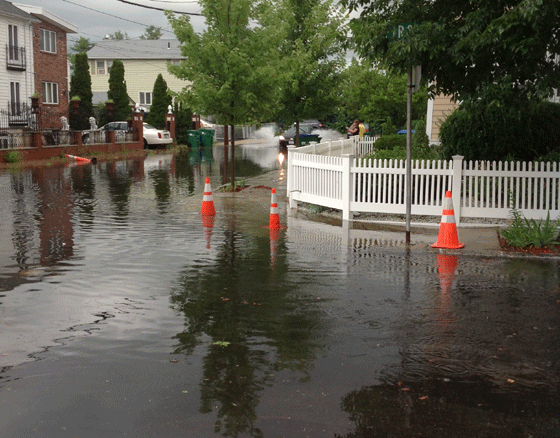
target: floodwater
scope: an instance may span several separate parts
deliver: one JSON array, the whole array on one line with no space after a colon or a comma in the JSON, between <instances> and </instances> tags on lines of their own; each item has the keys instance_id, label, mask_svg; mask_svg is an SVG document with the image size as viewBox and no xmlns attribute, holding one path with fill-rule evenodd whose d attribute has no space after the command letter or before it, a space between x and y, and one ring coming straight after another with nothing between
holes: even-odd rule
<instances>
[{"instance_id":1,"label":"floodwater","mask_svg":"<svg viewBox=\"0 0 560 438\"><path fill-rule=\"evenodd\" d=\"M429 251L407 250L400 240L345 241L340 227L289 216L283 203L279 207L283 229L276 233L267 229L269 211L230 195L215 196L217 214L212 221L200 216L205 177L210 177L214 188L224 180L219 147L211 151L193 151L180 156L156 155L143 159L65 167L47 167L0 175L0 437L347 437L559 437L559 380L560 266L557 260L437 254ZM277 142L236 149L236 177L248 177L276 169Z\"/></svg>"}]
</instances>

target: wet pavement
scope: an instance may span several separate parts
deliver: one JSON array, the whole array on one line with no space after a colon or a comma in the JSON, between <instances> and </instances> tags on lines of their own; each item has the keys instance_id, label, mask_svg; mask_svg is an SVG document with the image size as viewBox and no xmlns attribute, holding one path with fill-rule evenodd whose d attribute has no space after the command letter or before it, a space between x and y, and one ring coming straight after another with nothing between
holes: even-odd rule
<instances>
[{"instance_id":1,"label":"wet pavement","mask_svg":"<svg viewBox=\"0 0 560 438\"><path fill-rule=\"evenodd\" d=\"M256 164L265 155L274 156L273 144L270 151L252 150L256 161L239 163L238 176L247 171L247 188L234 194L217 189L224 181L218 156L199 153L183 157L151 156L147 159L64 168L47 168L0 175L0 188L5 197L0 209L0 435L8 437L210 437L472 437L555 437L560 427L558 395L559 380L560 264L558 258L513 256L501 253L494 228L459 228L462 250L435 250L429 245L437 239L438 224L412 226L412 246L404 245L404 226L357 222L347 228L336 218L287 209L285 172L269 161L269 170ZM211 178L216 215L208 220L200 215L205 176ZM276 189L282 231L268 229L272 187Z\"/></svg>"}]
</instances>

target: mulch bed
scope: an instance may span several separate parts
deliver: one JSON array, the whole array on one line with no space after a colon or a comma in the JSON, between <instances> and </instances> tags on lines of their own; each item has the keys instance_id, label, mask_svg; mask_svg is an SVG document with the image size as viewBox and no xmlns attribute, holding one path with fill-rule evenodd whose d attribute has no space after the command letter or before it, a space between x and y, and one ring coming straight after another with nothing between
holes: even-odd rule
<instances>
[{"instance_id":1,"label":"mulch bed","mask_svg":"<svg viewBox=\"0 0 560 438\"><path fill-rule=\"evenodd\" d=\"M531 246L526 247L522 248L518 247L510 246L499 232L497 230L497 235L500 246L502 251L506 252L515 253L520 253L532 255L545 255L549 254L554 255L560 255L560 245L554 245L551 247L544 247L538 248Z\"/></svg>"}]
</instances>

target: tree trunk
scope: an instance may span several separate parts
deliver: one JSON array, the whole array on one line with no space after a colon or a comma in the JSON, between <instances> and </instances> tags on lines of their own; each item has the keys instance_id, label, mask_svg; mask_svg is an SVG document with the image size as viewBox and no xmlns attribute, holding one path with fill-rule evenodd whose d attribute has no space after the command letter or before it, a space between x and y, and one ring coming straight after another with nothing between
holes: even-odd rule
<instances>
[{"instance_id":1,"label":"tree trunk","mask_svg":"<svg viewBox=\"0 0 560 438\"><path fill-rule=\"evenodd\" d=\"M232 156L231 160L232 164L231 169L231 179L232 191L235 187L235 148L235 137L234 126L232 123L231 128L231 141L232 147L231 156Z\"/></svg>"}]
</instances>

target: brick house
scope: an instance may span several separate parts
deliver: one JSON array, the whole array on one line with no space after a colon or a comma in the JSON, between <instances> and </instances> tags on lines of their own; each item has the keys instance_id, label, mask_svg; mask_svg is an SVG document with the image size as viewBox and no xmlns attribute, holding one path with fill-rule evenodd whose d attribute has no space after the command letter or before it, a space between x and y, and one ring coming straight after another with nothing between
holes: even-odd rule
<instances>
[{"instance_id":1,"label":"brick house","mask_svg":"<svg viewBox=\"0 0 560 438\"><path fill-rule=\"evenodd\" d=\"M69 71L67 53L67 33L77 33L78 28L41 7L21 4L13 4L18 8L29 14L38 20L33 23L33 34L32 38L33 52L34 82L34 90L40 97L40 110L38 114L37 121L40 129L62 129L61 116L68 118L69 94Z\"/></svg>"}]
</instances>

